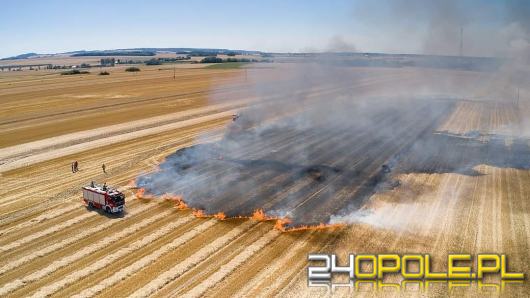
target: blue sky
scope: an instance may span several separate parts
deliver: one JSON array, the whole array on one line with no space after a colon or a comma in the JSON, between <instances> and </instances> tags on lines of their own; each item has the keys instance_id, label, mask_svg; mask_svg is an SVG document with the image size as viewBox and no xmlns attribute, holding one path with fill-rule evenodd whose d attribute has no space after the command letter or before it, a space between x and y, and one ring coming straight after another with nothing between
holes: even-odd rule
<instances>
[{"instance_id":1,"label":"blue sky","mask_svg":"<svg viewBox=\"0 0 530 298\"><path fill-rule=\"evenodd\" d=\"M50 1L24 0L4 0L0 3L2 10L0 21L0 58L28 52L51 53L85 49L89 50L140 47L205 47L289 52L352 49L363 51L406 53L421 53L427 51L426 40L433 37L433 19L444 20L444 16L437 16L438 11L445 9L434 1L409 0L355 1L334 0L330 1L295 0L249 1L107 1L77 1L55 0ZM468 0L464 1L451 1L448 9L452 15L455 10L458 15L452 27L465 26L470 50L490 47L485 36L474 41L477 32L496 30L506 25L504 1ZM451 39L451 44L442 50L452 54L454 43ZM452 30L443 27L443 34L453 36ZM439 47L435 44L431 48L436 51Z\"/></svg>"}]
</instances>

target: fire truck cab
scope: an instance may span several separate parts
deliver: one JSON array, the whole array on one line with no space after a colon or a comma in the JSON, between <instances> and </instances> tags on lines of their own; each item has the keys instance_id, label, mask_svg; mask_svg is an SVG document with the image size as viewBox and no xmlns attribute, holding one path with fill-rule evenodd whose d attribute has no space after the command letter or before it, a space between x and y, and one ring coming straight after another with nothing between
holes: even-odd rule
<instances>
[{"instance_id":1,"label":"fire truck cab","mask_svg":"<svg viewBox=\"0 0 530 298\"><path fill-rule=\"evenodd\" d=\"M106 184L102 185L98 185L93 182L88 186L82 187L83 193L83 199L89 208L94 208L101 209L109 213L118 213L123 212L125 203L125 198L124 194L113 188L106 186Z\"/></svg>"}]
</instances>

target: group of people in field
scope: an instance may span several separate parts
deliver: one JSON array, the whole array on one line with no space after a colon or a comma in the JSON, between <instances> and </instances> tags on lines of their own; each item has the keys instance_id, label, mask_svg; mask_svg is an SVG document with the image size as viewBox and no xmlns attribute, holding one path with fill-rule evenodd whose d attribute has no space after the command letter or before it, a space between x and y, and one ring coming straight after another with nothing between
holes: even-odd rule
<instances>
[{"instance_id":1,"label":"group of people in field","mask_svg":"<svg viewBox=\"0 0 530 298\"><path fill-rule=\"evenodd\" d=\"M71 169L72 173L75 173L79 171L79 164L77 160L76 160L71 163ZM101 167L104 174L107 174L106 169L106 165L103 163Z\"/></svg>"}]
</instances>

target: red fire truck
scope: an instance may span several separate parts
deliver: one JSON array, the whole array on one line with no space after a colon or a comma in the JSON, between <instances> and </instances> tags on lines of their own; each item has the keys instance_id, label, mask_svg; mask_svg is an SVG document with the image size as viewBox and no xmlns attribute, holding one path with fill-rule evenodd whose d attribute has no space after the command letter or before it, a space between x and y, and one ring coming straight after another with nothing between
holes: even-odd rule
<instances>
[{"instance_id":1,"label":"red fire truck","mask_svg":"<svg viewBox=\"0 0 530 298\"><path fill-rule=\"evenodd\" d=\"M94 208L101 209L109 213L119 213L123 211L125 203L125 198L124 194L117 190L113 188L106 186L106 184L102 185L98 185L93 182L88 186L82 187L83 193L83 199L89 208Z\"/></svg>"}]
</instances>

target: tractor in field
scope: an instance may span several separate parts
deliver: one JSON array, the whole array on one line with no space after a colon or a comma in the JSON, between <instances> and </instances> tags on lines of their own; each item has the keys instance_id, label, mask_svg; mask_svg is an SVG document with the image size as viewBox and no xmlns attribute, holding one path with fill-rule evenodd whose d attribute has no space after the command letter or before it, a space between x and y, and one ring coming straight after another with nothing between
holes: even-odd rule
<instances>
[{"instance_id":1,"label":"tractor in field","mask_svg":"<svg viewBox=\"0 0 530 298\"><path fill-rule=\"evenodd\" d=\"M90 210L94 208L103 210L108 213L119 213L123 212L125 204L125 195L121 192L113 188L107 186L106 184L100 185L91 182L91 184L87 186L82 187L83 193L83 199Z\"/></svg>"}]
</instances>

